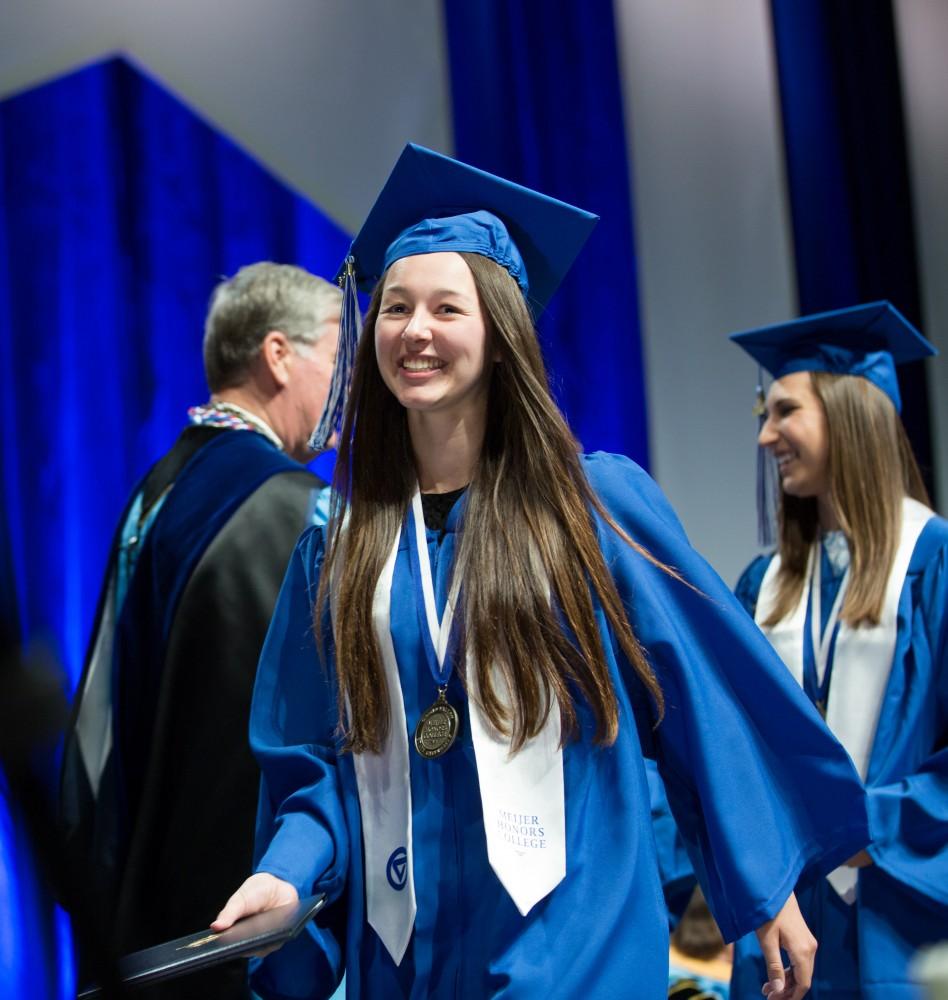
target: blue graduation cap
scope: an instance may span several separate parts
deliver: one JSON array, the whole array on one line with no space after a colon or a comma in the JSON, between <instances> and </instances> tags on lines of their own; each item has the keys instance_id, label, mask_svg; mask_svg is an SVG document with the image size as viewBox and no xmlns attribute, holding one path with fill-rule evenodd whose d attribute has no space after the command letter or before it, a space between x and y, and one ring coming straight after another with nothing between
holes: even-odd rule
<instances>
[{"instance_id":1,"label":"blue graduation cap","mask_svg":"<svg viewBox=\"0 0 948 1000\"><path fill-rule=\"evenodd\" d=\"M405 147L355 239L336 277L345 286L337 361L326 406L309 445L316 450L325 448L341 417L354 361L360 326L356 289L370 290L393 262L408 256L445 251L478 253L504 267L516 280L535 317L540 314L552 297L598 220L598 216L411 142Z\"/></svg>"},{"instance_id":2,"label":"blue graduation cap","mask_svg":"<svg viewBox=\"0 0 948 1000\"><path fill-rule=\"evenodd\" d=\"M598 220L598 216L416 144L406 145L349 250L359 288L368 292L392 262L403 257L446 250L480 253L511 272L537 315L547 304Z\"/></svg>"},{"instance_id":3,"label":"blue graduation cap","mask_svg":"<svg viewBox=\"0 0 948 1000\"><path fill-rule=\"evenodd\" d=\"M797 371L820 371L861 376L879 387L892 401L897 411L902 410L895 365L937 354L937 350L896 308L885 300L827 312L814 314L790 321L731 335L730 339L740 346L776 379Z\"/></svg>"}]
</instances>

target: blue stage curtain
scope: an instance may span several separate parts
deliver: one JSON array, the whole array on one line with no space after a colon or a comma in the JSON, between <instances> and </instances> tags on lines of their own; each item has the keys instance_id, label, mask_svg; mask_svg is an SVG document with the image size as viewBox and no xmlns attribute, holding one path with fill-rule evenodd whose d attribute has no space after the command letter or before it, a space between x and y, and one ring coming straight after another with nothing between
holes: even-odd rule
<instances>
[{"instance_id":1,"label":"blue stage curtain","mask_svg":"<svg viewBox=\"0 0 948 1000\"><path fill-rule=\"evenodd\" d=\"M37 720L22 720L22 703L30 697L22 688L22 681L13 682L13 672L20 667L20 631L5 496L0 492L0 749L3 753L0 757L0 997L33 997L39 1000L59 997L59 953L68 946L68 923L61 912L52 912L38 868L38 858L26 835L27 826L22 810L12 796L7 766L16 766L20 787L29 779L17 744L24 734L19 723L25 724L27 733L36 733ZM24 956L30 956L29 965L24 962Z\"/></svg>"},{"instance_id":2,"label":"blue stage curtain","mask_svg":"<svg viewBox=\"0 0 948 1000\"><path fill-rule=\"evenodd\" d=\"M257 259L294 263L330 277L347 249L349 238L308 202L293 193L171 95L124 60L111 59L0 103L0 432L3 488L12 543L12 560L24 637L49 639L65 666L70 689L78 679L112 533L130 488L173 441L186 421L186 408L207 398L201 359L202 328L209 293L220 278ZM5 995L44 997L40 983L50 945L42 943L33 918L25 931L23 908L5 903L36 896L15 874L29 869L5 809L0 816L0 886L0 984L36 980L34 991L0 990ZM61 996L71 989L69 957L62 953Z\"/></svg>"},{"instance_id":3,"label":"blue stage curtain","mask_svg":"<svg viewBox=\"0 0 948 1000\"><path fill-rule=\"evenodd\" d=\"M912 321L922 328L916 249L896 35L890 0L772 0L771 10L778 71L800 308L803 314L886 298L892 302ZM931 434L926 382L921 362L899 367L904 422L930 489L933 483Z\"/></svg>"},{"instance_id":4,"label":"blue stage curtain","mask_svg":"<svg viewBox=\"0 0 948 1000\"><path fill-rule=\"evenodd\" d=\"M601 221L539 324L554 393L585 450L604 449L626 454L648 466L648 441L632 217L632 201L612 0L552 5L544 0L444 0L454 119L455 151L460 159L601 215Z\"/></svg>"}]
</instances>

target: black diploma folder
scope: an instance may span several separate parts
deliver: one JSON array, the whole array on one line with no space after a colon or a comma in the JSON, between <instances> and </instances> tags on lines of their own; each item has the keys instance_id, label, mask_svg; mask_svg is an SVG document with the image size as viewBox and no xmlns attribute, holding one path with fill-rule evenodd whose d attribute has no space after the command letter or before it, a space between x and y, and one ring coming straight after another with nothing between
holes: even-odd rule
<instances>
[{"instance_id":1,"label":"black diploma folder","mask_svg":"<svg viewBox=\"0 0 948 1000\"><path fill-rule=\"evenodd\" d=\"M318 895L244 918L225 931L215 933L207 929L124 956L117 963L118 977L125 987L140 986L184 975L283 944L297 935L324 905L325 895ZM91 986L78 994L77 1000L89 1000L101 996L100 987Z\"/></svg>"}]
</instances>

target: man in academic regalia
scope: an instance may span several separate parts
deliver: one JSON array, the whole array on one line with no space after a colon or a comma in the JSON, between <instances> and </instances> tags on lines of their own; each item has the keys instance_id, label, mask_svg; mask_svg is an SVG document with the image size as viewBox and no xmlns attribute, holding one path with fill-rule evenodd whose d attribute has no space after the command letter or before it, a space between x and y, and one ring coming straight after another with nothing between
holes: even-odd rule
<instances>
[{"instance_id":1,"label":"man in academic regalia","mask_svg":"<svg viewBox=\"0 0 948 1000\"><path fill-rule=\"evenodd\" d=\"M196 931L211 921L221 901L250 870L259 774L247 744L248 713L258 656L290 554L301 530L313 520L324 484L301 464L313 456L307 444L325 403L337 342L341 294L332 284L293 266L258 263L244 268L214 289L205 328L204 361L211 401L188 411L189 423L170 450L137 485L118 524L64 752L61 810L70 860L93 878L100 933L118 955ZM148 998L249 997L242 962L147 990ZM83 967L80 979L96 972Z\"/></svg>"}]
</instances>

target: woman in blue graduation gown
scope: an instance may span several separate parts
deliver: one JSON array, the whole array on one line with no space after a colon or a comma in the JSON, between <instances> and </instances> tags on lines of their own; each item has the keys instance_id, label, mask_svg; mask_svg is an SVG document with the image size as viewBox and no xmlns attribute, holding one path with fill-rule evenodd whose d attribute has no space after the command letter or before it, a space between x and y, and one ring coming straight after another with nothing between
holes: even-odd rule
<instances>
[{"instance_id":1,"label":"woman in blue graduation gown","mask_svg":"<svg viewBox=\"0 0 948 1000\"><path fill-rule=\"evenodd\" d=\"M656 757L674 810L715 917L730 939L756 929L771 959L768 988L773 998L797 1000L806 991L814 946L791 891L799 877L829 870L867 841L864 797L851 764L746 614L691 545L659 489L639 467L617 455L581 456L549 394L528 302L541 309L596 218L421 148L409 146L350 250L346 279L379 279L358 346L340 440L331 524L304 534L291 562L259 667L250 737L263 774L257 872L229 900L214 926L315 891L331 903L305 935L261 961L253 985L265 997L329 997L344 970L350 997L664 997L667 985L668 933L650 818L644 755ZM328 434L335 419L330 409L317 433Z\"/></svg>"},{"instance_id":2,"label":"woman in blue graduation gown","mask_svg":"<svg viewBox=\"0 0 948 1000\"><path fill-rule=\"evenodd\" d=\"M737 335L735 339L776 377L765 400L759 443L775 457L780 480L778 552L756 559L743 574L736 592L853 758L868 791L871 843L845 867L797 892L804 914L819 943L812 994L816 998L894 1000L922 995L909 979L908 963L917 948L948 937L948 522L933 514L900 421L895 364L935 352L893 307L883 301ZM733 996L757 996L760 954L753 939L744 939L736 950Z\"/></svg>"}]
</instances>

